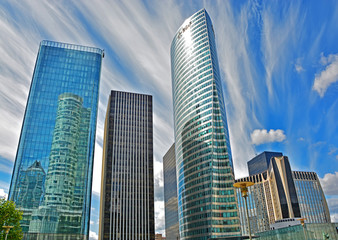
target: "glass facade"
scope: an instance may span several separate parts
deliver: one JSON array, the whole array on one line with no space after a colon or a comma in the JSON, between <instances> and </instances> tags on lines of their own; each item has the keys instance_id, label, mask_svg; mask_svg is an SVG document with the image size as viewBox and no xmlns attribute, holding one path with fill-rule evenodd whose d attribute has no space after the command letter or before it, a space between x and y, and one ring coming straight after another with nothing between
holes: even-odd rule
<instances>
[{"instance_id":1,"label":"glass facade","mask_svg":"<svg viewBox=\"0 0 338 240\"><path fill-rule=\"evenodd\" d=\"M317 224L313 223L311 224L305 224L303 229L301 224L294 226L272 230L258 233L259 238L257 239L264 240L303 240L305 239L312 240L333 239L338 240L338 224L331 223L321 224Z\"/></svg>"},{"instance_id":2,"label":"glass facade","mask_svg":"<svg viewBox=\"0 0 338 240\"><path fill-rule=\"evenodd\" d=\"M111 91L108 104L105 123L102 166L102 183L101 188L100 211L99 239L105 239L114 240L118 239L139 240L154 240L155 236L154 213L154 188L153 165L153 129L152 106L152 96L140 94L115 91Z\"/></svg>"},{"instance_id":3,"label":"glass facade","mask_svg":"<svg viewBox=\"0 0 338 240\"><path fill-rule=\"evenodd\" d=\"M251 159L247 164L248 166L249 174L250 176L264 172L267 170L270 164L270 161L272 157L279 157L283 156L283 154L279 152L271 152L265 151Z\"/></svg>"},{"instance_id":4,"label":"glass facade","mask_svg":"<svg viewBox=\"0 0 338 240\"><path fill-rule=\"evenodd\" d=\"M179 228L181 239L206 239L229 236L240 235L240 231L237 201L233 186L234 180L233 168L225 108L217 56L214 30L210 18L204 8L187 19L178 30L172 42L171 49L171 61L173 96L175 132L175 149L177 173Z\"/></svg>"},{"instance_id":5,"label":"glass facade","mask_svg":"<svg viewBox=\"0 0 338 240\"><path fill-rule=\"evenodd\" d=\"M166 240L178 240L179 238L178 210L177 193L176 165L175 150L175 144L173 144L163 158L163 165L164 187L164 191L165 213L165 224Z\"/></svg>"},{"instance_id":6,"label":"glass facade","mask_svg":"<svg viewBox=\"0 0 338 240\"><path fill-rule=\"evenodd\" d=\"M315 172L311 172L293 171L293 177L298 197L300 206L301 216L307 218L307 222L314 223L331 223L330 216L328 207L323 190L322 189L317 175Z\"/></svg>"},{"instance_id":7,"label":"glass facade","mask_svg":"<svg viewBox=\"0 0 338 240\"><path fill-rule=\"evenodd\" d=\"M99 84L103 53L101 49L48 41L41 41L32 80L15 162L9 196L24 213L22 223L24 238L29 239L88 239L89 231L89 225L92 176L98 100Z\"/></svg>"}]
</instances>

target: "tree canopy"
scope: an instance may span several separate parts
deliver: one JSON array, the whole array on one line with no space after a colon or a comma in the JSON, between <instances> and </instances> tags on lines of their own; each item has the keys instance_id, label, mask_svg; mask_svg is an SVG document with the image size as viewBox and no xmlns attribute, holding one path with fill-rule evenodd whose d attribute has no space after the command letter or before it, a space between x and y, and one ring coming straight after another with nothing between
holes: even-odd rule
<instances>
[{"instance_id":1,"label":"tree canopy","mask_svg":"<svg viewBox=\"0 0 338 240\"><path fill-rule=\"evenodd\" d=\"M23 236L22 231L20 224L20 220L22 219L22 213L20 210L16 209L16 204L12 201L8 201L3 198L0 198L0 228L1 226L0 233L0 240L1 240L5 239L6 233L5 228L4 230L3 226L13 226L13 228L11 228L7 237L7 240L18 240L22 239Z\"/></svg>"}]
</instances>

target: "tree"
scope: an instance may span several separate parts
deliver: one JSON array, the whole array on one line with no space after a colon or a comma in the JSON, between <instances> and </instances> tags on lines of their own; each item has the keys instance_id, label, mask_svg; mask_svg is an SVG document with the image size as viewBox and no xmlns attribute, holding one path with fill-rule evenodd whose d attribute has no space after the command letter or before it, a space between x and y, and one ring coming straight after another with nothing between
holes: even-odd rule
<instances>
[{"instance_id":1,"label":"tree","mask_svg":"<svg viewBox=\"0 0 338 240\"><path fill-rule=\"evenodd\" d=\"M0 240L6 239L5 238L6 234L4 229L3 226L13 226L9 232L7 239L8 240L18 240L22 239L23 236L22 231L20 224L20 220L22 219L22 214L23 214L20 210L16 209L16 204L12 201L8 201L3 198L0 198L0 228L1 226L0 233Z\"/></svg>"}]
</instances>

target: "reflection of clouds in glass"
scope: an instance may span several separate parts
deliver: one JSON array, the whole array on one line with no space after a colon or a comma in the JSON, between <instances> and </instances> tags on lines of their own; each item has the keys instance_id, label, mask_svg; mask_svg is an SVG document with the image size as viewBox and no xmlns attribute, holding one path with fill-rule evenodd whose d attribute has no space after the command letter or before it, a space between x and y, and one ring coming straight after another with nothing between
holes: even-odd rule
<instances>
[{"instance_id":1,"label":"reflection of clouds in glass","mask_svg":"<svg viewBox=\"0 0 338 240\"><path fill-rule=\"evenodd\" d=\"M42 40L36 62L26 108L13 176L10 198L25 208L22 227L24 233L59 233L88 234L88 222L82 220L83 217L88 218L89 210L88 201L90 201L91 191L87 191L91 181L91 169L93 158L93 148L95 139L96 111L98 100L98 92L102 55L102 50L99 49Z\"/></svg>"}]
</instances>

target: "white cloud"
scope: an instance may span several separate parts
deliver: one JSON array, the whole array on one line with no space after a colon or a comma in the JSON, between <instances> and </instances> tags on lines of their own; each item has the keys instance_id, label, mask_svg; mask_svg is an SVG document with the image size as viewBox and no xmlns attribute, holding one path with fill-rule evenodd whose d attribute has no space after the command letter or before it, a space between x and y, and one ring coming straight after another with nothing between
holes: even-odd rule
<instances>
[{"instance_id":1,"label":"white cloud","mask_svg":"<svg viewBox=\"0 0 338 240\"><path fill-rule=\"evenodd\" d=\"M156 233L160 233L164 235L165 233L165 224L164 207L164 201L155 201L155 227Z\"/></svg>"},{"instance_id":2,"label":"white cloud","mask_svg":"<svg viewBox=\"0 0 338 240\"><path fill-rule=\"evenodd\" d=\"M295 70L299 73L305 70L304 69L300 64L299 64L295 64Z\"/></svg>"},{"instance_id":3,"label":"white cloud","mask_svg":"<svg viewBox=\"0 0 338 240\"><path fill-rule=\"evenodd\" d=\"M333 173L335 174L329 173L325 174L323 178L320 178L320 180L323 190L326 195L337 196L338 196L338 172ZM338 201L337 204L338 206Z\"/></svg>"},{"instance_id":4,"label":"white cloud","mask_svg":"<svg viewBox=\"0 0 338 240\"><path fill-rule=\"evenodd\" d=\"M154 174L154 195L155 201L162 201L164 200L163 183L163 172L162 170L156 174ZM162 163L160 164L155 164L154 169L156 169L156 165L161 165L161 170L163 167Z\"/></svg>"},{"instance_id":5,"label":"white cloud","mask_svg":"<svg viewBox=\"0 0 338 240\"><path fill-rule=\"evenodd\" d=\"M296 63L294 65L296 72L299 73L305 71L305 70L302 65L302 60L303 59L299 58L297 60L296 58Z\"/></svg>"},{"instance_id":6,"label":"white cloud","mask_svg":"<svg viewBox=\"0 0 338 240\"><path fill-rule=\"evenodd\" d=\"M316 90L320 96L321 97L323 97L328 87L332 84L336 82L338 82L338 54L334 54L336 55L330 55L326 57L322 55L320 61L323 65L327 65L325 69L319 73L315 75L314 83L312 88L315 92Z\"/></svg>"},{"instance_id":7,"label":"white cloud","mask_svg":"<svg viewBox=\"0 0 338 240\"><path fill-rule=\"evenodd\" d=\"M8 194L3 190L5 189L0 189L0 198L6 198L7 200Z\"/></svg>"},{"instance_id":8,"label":"white cloud","mask_svg":"<svg viewBox=\"0 0 338 240\"><path fill-rule=\"evenodd\" d=\"M278 129L276 130L270 129L269 132L265 129L256 129L249 135L251 136L251 140L254 145L258 145L266 143L275 142L281 142L285 140L286 138L286 137L283 130Z\"/></svg>"},{"instance_id":9,"label":"white cloud","mask_svg":"<svg viewBox=\"0 0 338 240\"><path fill-rule=\"evenodd\" d=\"M328 197L327 202L329 209L331 218L331 222L338 222L338 198L329 198Z\"/></svg>"},{"instance_id":10,"label":"white cloud","mask_svg":"<svg viewBox=\"0 0 338 240\"><path fill-rule=\"evenodd\" d=\"M338 213L332 213L334 214L330 214L332 224L333 223L337 223L338 221Z\"/></svg>"},{"instance_id":11,"label":"white cloud","mask_svg":"<svg viewBox=\"0 0 338 240\"><path fill-rule=\"evenodd\" d=\"M98 234L96 232L90 231L89 234L89 240L98 240Z\"/></svg>"}]
</instances>

